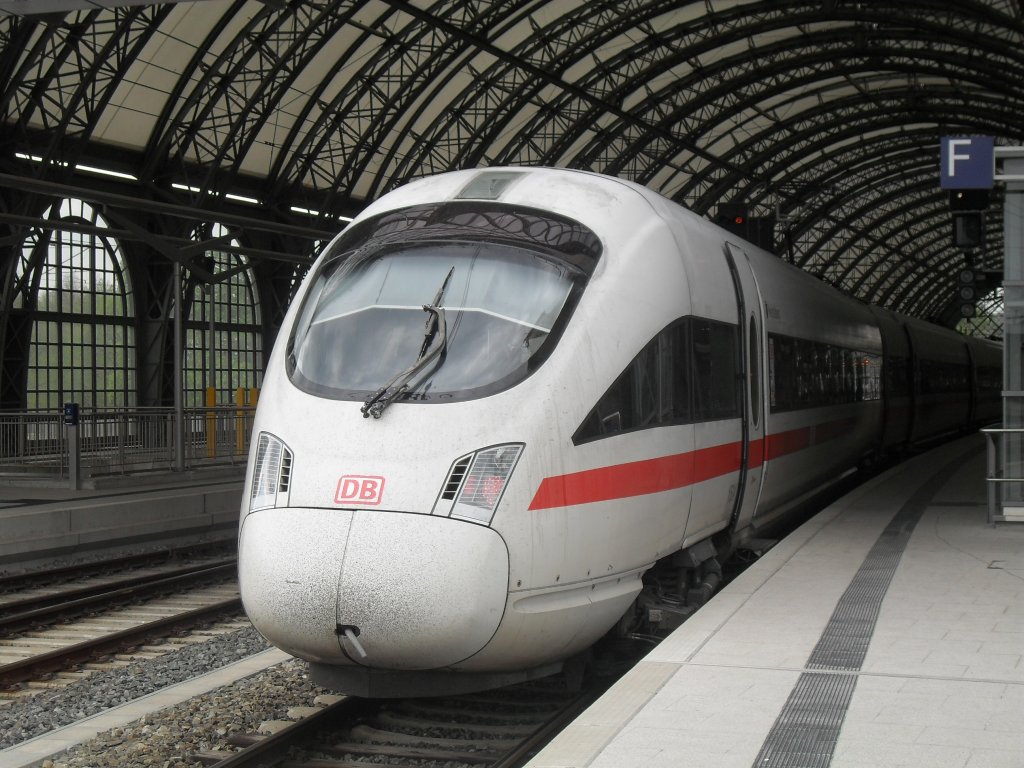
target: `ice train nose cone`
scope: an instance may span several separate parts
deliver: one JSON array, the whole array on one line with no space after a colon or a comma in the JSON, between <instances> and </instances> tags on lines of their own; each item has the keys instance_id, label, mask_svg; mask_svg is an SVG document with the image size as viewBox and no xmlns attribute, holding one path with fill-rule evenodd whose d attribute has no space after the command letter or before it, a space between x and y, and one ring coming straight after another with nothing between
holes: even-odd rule
<instances>
[{"instance_id":1,"label":"ice train nose cone","mask_svg":"<svg viewBox=\"0 0 1024 768\"><path fill-rule=\"evenodd\" d=\"M432 516L364 511L356 513L350 533L338 591L338 616L340 625L353 625L361 630L357 638L367 656L361 659L356 648L343 635L343 644L354 662L368 666L395 669L432 669L456 663L479 651L496 631L504 610L508 586L508 555L503 540L490 527Z\"/></svg>"},{"instance_id":2,"label":"ice train nose cone","mask_svg":"<svg viewBox=\"0 0 1024 768\"><path fill-rule=\"evenodd\" d=\"M312 661L333 661L341 654L335 633L338 574L352 519L352 513L324 509L286 508L263 510L249 514L243 522L239 538L239 582L243 605L254 627L273 644L290 654Z\"/></svg>"},{"instance_id":3,"label":"ice train nose cone","mask_svg":"<svg viewBox=\"0 0 1024 768\"><path fill-rule=\"evenodd\" d=\"M375 668L409 670L435 669L458 663L479 651L491 639L502 617L508 589L508 553L502 538L489 527L439 517L368 510L353 511L292 508L260 511L249 515L243 524L239 545L239 574L243 603L253 625L271 642L295 656L327 664L356 664Z\"/></svg>"}]
</instances>

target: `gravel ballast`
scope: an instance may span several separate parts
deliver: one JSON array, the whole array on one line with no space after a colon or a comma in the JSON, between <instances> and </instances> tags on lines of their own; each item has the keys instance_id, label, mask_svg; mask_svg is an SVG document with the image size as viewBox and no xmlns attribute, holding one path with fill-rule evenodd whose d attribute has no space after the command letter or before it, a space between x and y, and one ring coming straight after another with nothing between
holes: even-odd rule
<instances>
[{"instance_id":1,"label":"gravel ballast","mask_svg":"<svg viewBox=\"0 0 1024 768\"><path fill-rule=\"evenodd\" d=\"M43 764L44 768L198 768L204 764L192 757L198 752L222 747L228 736L237 731L255 732L264 721L285 718L289 709L300 703L312 704L316 696L326 691L308 681L305 662L292 660L270 668L265 671L164 710L150 714L121 728L115 728L89 741L55 756Z\"/></svg>"},{"instance_id":2,"label":"gravel ballast","mask_svg":"<svg viewBox=\"0 0 1024 768\"><path fill-rule=\"evenodd\" d=\"M152 659L141 660L119 669L96 672L84 679L58 689L43 691L0 709L0 749L5 748L164 688L221 667L266 649L270 646L253 628L248 628L212 638L206 642L186 647Z\"/></svg>"}]
</instances>

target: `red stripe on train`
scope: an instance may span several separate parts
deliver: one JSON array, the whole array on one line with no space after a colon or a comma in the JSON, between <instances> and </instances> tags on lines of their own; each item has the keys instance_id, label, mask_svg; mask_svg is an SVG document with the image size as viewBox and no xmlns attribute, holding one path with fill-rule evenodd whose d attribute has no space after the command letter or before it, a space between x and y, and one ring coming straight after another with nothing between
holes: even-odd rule
<instances>
[{"instance_id":1,"label":"red stripe on train","mask_svg":"<svg viewBox=\"0 0 1024 768\"><path fill-rule=\"evenodd\" d=\"M739 470L741 457L741 444L738 442L695 451L578 472L544 479L529 507L530 510L547 509L649 494L681 488L708 479Z\"/></svg>"},{"instance_id":2,"label":"red stripe on train","mask_svg":"<svg viewBox=\"0 0 1024 768\"><path fill-rule=\"evenodd\" d=\"M741 442L736 442L694 451L588 470L547 478L542 481L528 509L532 511L626 498L677 489L737 471L741 468ZM752 441L750 445L749 466L754 469L763 463L841 436L855 425L857 419L850 418L770 435L764 440Z\"/></svg>"}]
</instances>

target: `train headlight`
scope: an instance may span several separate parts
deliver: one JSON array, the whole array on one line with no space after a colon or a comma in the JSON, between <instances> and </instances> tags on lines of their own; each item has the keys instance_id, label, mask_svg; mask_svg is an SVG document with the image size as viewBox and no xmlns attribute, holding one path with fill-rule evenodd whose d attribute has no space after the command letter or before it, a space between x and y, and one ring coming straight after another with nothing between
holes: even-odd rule
<instances>
[{"instance_id":1,"label":"train headlight","mask_svg":"<svg viewBox=\"0 0 1024 768\"><path fill-rule=\"evenodd\" d=\"M283 441L269 433L261 432L258 438L250 499L250 511L287 505L288 500L293 454Z\"/></svg>"},{"instance_id":2,"label":"train headlight","mask_svg":"<svg viewBox=\"0 0 1024 768\"><path fill-rule=\"evenodd\" d=\"M433 514L445 514L451 517L489 524L523 449L523 444L505 444L482 449L456 460L450 471Z\"/></svg>"}]
</instances>

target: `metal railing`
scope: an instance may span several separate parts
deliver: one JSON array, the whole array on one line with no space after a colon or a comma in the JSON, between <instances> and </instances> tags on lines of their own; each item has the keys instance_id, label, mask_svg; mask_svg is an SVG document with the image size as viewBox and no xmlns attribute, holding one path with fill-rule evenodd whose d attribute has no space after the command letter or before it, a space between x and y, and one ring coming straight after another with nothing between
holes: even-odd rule
<instances>
[{"instance_id":1,"label":"metal railing","mask_svg":"<svg viewBox=\"0 0 1024 768\"><path fill-rule=\"evenodd\" d=\"M1024 522L1024 428L990 428L981 430L986 440L986 479L988 491L988 522Z\"/></svg>"},{"instance_id":2,"label":"metal railing","mask_svg":"<svg viewBox=\"0 0 1024 768\"><path fill-rule=\"evenodd\" d=\"M134 473L155 470L174 471L177 428L174 408L115 408L92 411L81 409L76 427L66 427L62 412L44 411L0 412L0 474L10 477L69 479L76 457L79 477ZM255 406L217 406L184 409L183 424L185 468L217 464L245 464ZM74 441L69 441L69 429L74 429Z\"/></svg>"}]
</instances>

